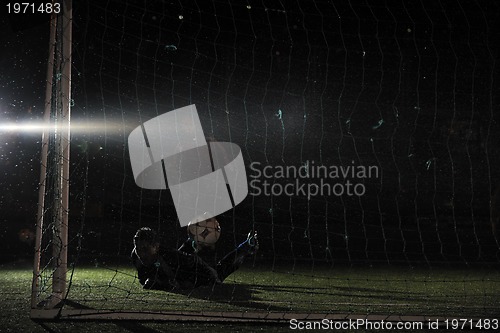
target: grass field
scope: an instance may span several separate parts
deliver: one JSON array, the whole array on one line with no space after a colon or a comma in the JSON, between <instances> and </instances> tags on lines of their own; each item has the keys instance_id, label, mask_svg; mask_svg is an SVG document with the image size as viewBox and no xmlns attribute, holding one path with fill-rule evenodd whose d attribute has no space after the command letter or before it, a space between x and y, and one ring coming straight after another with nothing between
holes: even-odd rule
<instances>
[{"instance_id":1,"label":"grass field","mask_svg":"<svg viewBox=\"0 0 500 333\"><path fill-rule=\"evenodd\" d=\"M223 286L200 288L191 292L173 293L158 291L143 291L135 278L135 272L129 267L90 267L75 269L69 299L80 306L93 309L167 311L173 310L190 311L208 311L299 312L333 314L384 315L410 316L415 315L463 318L500 318L500 271L493 269L457 269L451 268L427 269L417 269L390 267L370 268L315 268L314 273L308 268L290 270L284 266L273 269L259 267L242 269L228 278ZM0 294L2 298L0 305L0 332L86 332L90 331L123 332L194 331L201 323L161 322L112 322L80 321L34 322L29 319L29 299L32 273L28 267L2 266L0 270ZM229 331L289 331L288 324L270 325L256 325L203 323L204 331L210 332Z\"/></svg>"}]
</instances>

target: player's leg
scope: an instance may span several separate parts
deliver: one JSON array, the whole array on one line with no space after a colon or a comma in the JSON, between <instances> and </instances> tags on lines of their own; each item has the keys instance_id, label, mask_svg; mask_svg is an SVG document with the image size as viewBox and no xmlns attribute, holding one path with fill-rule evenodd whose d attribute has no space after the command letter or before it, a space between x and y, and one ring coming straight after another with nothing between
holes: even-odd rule
<instances>
[{"instance_id":1,"label":"player's leg","mask_svg":"<svg viewBox=\"0 0 500 333\"><path fill-rule=\"evenodd\" d=\"M248 235L246 240L233 250L217 263L216 268L220 281L224 281L224 279L238 269L243 262L246 257L255 254L258 249L259 245L257 237L257 233L255 231L251 231Z\"/></svg>"},{"instance_id":2,"label":"player's leg","mask_svg":"<svg viewBox=\"0 0 500 333\"><path fill-rule=\"evenodd\" d=\"M196 253L190 254L182 251L178 251L176 256L177 260L176 264L177 268L175 274L175 279L178 284L180 289L190 289L198 287L221 283L216 270L208 264L200 257Z\"/></svg>"}]
</instances>

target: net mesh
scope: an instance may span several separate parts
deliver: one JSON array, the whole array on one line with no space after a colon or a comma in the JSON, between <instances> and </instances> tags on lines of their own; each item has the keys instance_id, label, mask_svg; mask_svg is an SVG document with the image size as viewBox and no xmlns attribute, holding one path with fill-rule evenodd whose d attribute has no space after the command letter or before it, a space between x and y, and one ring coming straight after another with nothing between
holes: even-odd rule
<instances>
[{"instance_id":1,"label":"net mesh","mask_svg":"<svg viewBox=\"0 0 500 333\"><path fill-rule=\"evenodd\" d=\"M86 130L72 133L70 237L70 292L68 297L89 308L125 310L197 310L331 312L356 313L480 314L496 313L500 276L489 269L498 264L499 243L493 231L498 219L499 195L494 195L498 180L498 90L497 47L499 6L495 1L350 1L338 3L327 1L109 1L74 3L73 78L73 123L86 124ZM134 183L126 140L131 130L160 114L195 103L206 137L239 144L246 164L250 193L243 203L218 217L222 230L216 251L207 261L215 260L241 242L250 229L258 230L261 250L220 288L207 288L184 293L144 292L138 282L133 268L128 261L134 233L139 227L150 226L159 233L164 243L176 248L186 239L186 228L180 228L169 191L143 190Z\"/></svg>"}]
</instances>

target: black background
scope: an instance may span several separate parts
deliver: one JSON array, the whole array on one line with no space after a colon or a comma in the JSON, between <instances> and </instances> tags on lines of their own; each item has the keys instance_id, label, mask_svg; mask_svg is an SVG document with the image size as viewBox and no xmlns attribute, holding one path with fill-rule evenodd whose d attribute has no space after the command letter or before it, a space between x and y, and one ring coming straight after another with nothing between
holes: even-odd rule
<instances>
[{"instance_id":1,"label":"black background","mask_svg":"<svg viewBox=\"0 0 500 333\"><path fill-rule=\"evenodd\" d=\"M83 258L125 257L131 249L131 236L140 225L154 226L171 245L183 239L186 230L179 229L169 192L140 190L134 183L127 148L128 133L142 122L175 108L195 103L206 135L241 146L246 166L256 161L266 165L302 165L308 161L326 165L378 165L382 177L365 181L367 193L364 197L327 197L249 196L241 205L219 217L223 232L220 248L232 247L254 226L261 236L263 259L315 259L337 262L488 262L497 260L498 248L489 223L490 197L499 180L498 43L499 4L494 1L352 1L348 2L312 1L172 1L106 1L101 2L75 1L73 33L72 122L110 124L102 133L73 133L71 168L71 250L81 236ZM27 19L17 20L8 15L2 21L2 41L0 102L2 122L37 120L42 118L48 43L48 24ZM32 245L18 240L19 229L33 228L36 218L40 139L38 134L2 132L0 146L1 221L2 261L28 256Z\"/></svg>"}]
</instances>

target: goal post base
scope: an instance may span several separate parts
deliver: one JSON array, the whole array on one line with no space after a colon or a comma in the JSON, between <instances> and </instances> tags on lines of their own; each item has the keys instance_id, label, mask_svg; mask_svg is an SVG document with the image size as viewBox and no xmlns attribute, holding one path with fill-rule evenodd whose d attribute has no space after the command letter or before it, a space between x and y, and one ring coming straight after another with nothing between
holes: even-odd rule
<instances>
[{"instance_id":1,"label":"goal post base","mask_svg":"<svg viewBox=\"0 0 500 333\"><path fill-rule=\"evenodd\" d=\"M45 311L53 309L59 309L63 307L63 300L64 298L62 293L52 293L50 296L43 300L38 303L37 304L35 309L42 310L40 311Z\"/></svg>"},{"instance_id":2,"label":"goal post base","mask_svg":"<svg viewBox=\"0 0 500 333\"><path fill-rule=\"evenodd\" d=\"M116 321L126 320L137 321L178 321L201 322L217 322L279 324L290 323L291 320L302 321L319 321L326 320L335 322L338 321L355 321L359 320L393 322L416 322L443 321L450 318L430 316L414 316L380 315L334 314L318 313L252 312L227 312L209 311L205 312L175 311L154 311L150 312L83 309L31 309L30 318L34 320L93 320Z\"/></svg>"}]
</instances>

